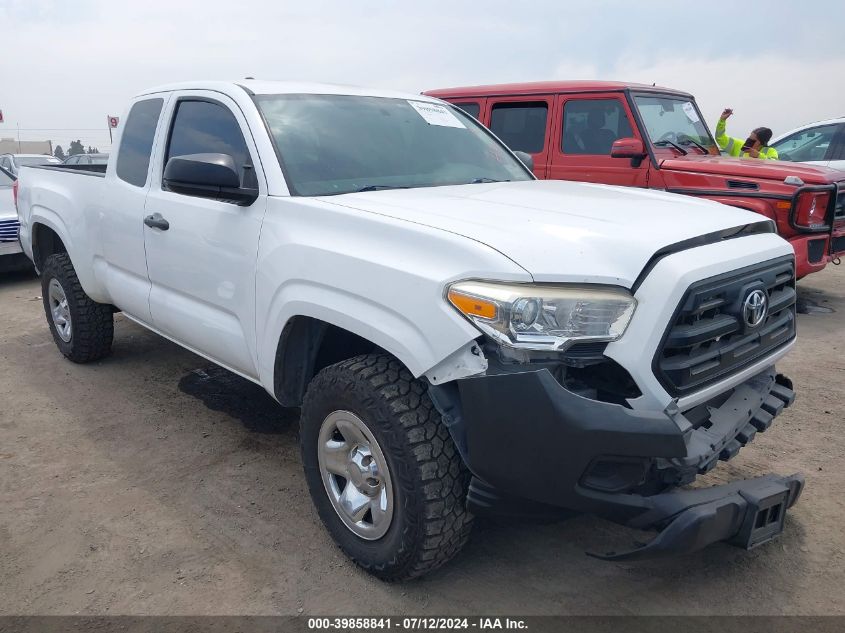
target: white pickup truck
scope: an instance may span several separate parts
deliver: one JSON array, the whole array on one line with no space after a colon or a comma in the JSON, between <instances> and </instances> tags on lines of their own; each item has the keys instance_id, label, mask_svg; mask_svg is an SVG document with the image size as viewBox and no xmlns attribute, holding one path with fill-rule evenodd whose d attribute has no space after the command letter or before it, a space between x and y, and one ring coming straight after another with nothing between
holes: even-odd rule
<instances>
[{"instance_id":1,"label":"white pickup truck","mask_svg":"<svg viewBox=\"0 0 845 633\"><path fill-rule=\"evenodd\" d=\"M357 564L384 579L404 579L430 571L453 557L467 540L473 515L541 511L553 507L592 513L631 527L660 531L647 545L602 557L631 558L690 551L720 540L751 548L777 536L804 483L800 475L769 475L708 488L678 489L732 456L794 400L791 384L773 366L795 343L795 292L793 251L759 215L714 203L652 191L559 181L536 181L523 161L469 115L427 96L324 85L247 81L239 83L191 83L153 88L132 100L107 168L25 167L20 174L18 198L22 246L41 273L46 320L61 352L73 362L91 362L109 355L114 311L262 386L284 406L301 407L301 449L307 481L321 519L338 544Z\"/></svg>"}]
</instances>

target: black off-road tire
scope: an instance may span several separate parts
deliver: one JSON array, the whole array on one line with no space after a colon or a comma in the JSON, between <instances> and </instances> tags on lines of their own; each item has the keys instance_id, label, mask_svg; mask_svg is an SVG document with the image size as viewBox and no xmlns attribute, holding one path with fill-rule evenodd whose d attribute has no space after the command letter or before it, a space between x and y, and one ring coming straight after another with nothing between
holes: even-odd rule
<instances>
[{"instance_id":1,"label":"black off-road tire","mask_svg":"<svg viewBox=\"0 0 845 633\"><path fill-rule=\"evenodd\" d=\"M359 566L381 579L390 581L405 580L425 574L439 567L454 557L468 541L473 517L464 507L470 476L422 381L416 380L398 360L388 354L368 354L349 359L323 369L310 383L303 404L300 425L302 454L306 478L313 501L323 522L339 547ZM352 532L338 516L325 489L320 471L317 450L320 427L328 415L339 410L352 412L362 420L379 444L387 462L394 493L394 513L389 529L379 540L367 540Z\"/></svg>"},{"instance_id":2,"label":"black off-road tire","mask_svg":"<svg viewBox=\"0 0 845 633\"><path fill-rule=\"evenodd\" d=\"M43 264L41 275L42 296L46 318L56 345L64 356L75 363L85 363L98 360L110 353L113 339L113 310L111 305L98 303L92 300L83 290L69 257L65 252L49 256ZM59 283L67 299L72 325L70 340L65 342L57 331L51 312L49 298L49 284L54 279Z\"/></svg>"}]
</instances>

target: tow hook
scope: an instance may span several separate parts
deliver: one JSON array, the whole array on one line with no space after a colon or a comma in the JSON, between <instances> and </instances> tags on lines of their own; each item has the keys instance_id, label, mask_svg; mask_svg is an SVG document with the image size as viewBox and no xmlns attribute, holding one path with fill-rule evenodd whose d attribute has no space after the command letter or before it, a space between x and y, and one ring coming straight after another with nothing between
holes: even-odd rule
<instances>
[{"instance_id":1,"label":"tow hook","mask_svg":"<svg viewBox=\"0 0 845 633\"><path fill-rule=\"evenodd\" d=\"M837 257L831 260L834 265L840 265L841 261L839 257Z\"/></svg>"}]
</instances>

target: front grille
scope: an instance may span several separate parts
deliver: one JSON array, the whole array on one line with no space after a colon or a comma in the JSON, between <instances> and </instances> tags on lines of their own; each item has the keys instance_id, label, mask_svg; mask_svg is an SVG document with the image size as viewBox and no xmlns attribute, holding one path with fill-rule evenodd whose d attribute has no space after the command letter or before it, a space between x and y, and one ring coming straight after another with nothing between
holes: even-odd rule
<instances>
[{"instance_id":1,"label":"front grille","mask_svg":"<svg viewBox=\"0 0 845 633\"><path fill-rule=\"evenodd\" d=\"M18 240L19 222L16 218L9 220L0 220L0 242L13 242Z\"/></svg>"},{"instance_id":2,"label":"front grille","mask_svg":"<svg viewBox=\"0 0 845 633\"><path fill-rule=\"evenodd\" d=\"M845 220L845 183L840 183L839 190L836 201L834 213L834 220Z\"/></svg>"},{"instance_id":3,"label":"front grille","mask_svg":"<svg viewBox=\"0 0 845 633\"><path fill-rule=\"evenodd\" d=\"M790 341L795 337L795 273L793 256L782 258L697 282L688 289L672 320L654 360L654 371L663 386L673 395L682 395L703 387L738 371ZM767 297L767 315L755 328L747 324L743 314L743 306L748 296L756 289L764 291Z\"/></svg>"},{"instance_id":4,"label":"front grille","mask_svg":"<svg viewBox=\"0 0 845 633\"><path fill-rule=\"evenodd\" d=\"M845 249L845 237L838 237L833 239L831 251L833 254L837 254L842 253Z\"/></svg>"}]
</instances>

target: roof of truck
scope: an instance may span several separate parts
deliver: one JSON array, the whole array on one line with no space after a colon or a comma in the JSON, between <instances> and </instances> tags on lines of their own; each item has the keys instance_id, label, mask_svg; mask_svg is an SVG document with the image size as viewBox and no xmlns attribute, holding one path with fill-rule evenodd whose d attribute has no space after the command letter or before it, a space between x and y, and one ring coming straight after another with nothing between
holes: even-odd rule
<instances>
[{"instance_id":1,"label":"roof of truck","mask_svg":"<svg viewBox=\"0 0 845 633\"><path fill-rule=\"evenodd\" d=\"M209 90L229 94L246 92L255 95L288 94L349 95L422 100L429 101L427 97L415 94L379 88L371 88L349 85L310 82L290 81L271 81L247 79L235 81L199 81L183 82L158 86L145 90L141 94L148 94L186 90Z\"/></svg>"},{"instance_id":2,"label":"roof of truck","mask_svg":"<svg viewBox=\"0 0 845 633\"><path fill-rule=\"evenodd\" d=\"M628 82L589 80L566 80L562 81L547 81L471 86L429 90L422 93L427 95L440 98L445 97L482 97L504 95L548 94L550 93L619 91L629 89L639 91L650 91L676 94L692 98L690 94L677 90L654 85L641 84Z\"/></svg>"}]
</instances>

